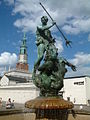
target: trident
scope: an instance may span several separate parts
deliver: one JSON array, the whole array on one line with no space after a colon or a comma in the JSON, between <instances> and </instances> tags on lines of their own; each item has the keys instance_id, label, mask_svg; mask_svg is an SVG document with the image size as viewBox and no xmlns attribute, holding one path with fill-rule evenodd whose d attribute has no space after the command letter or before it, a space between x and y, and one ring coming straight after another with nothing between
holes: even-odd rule
<instances>
[{"instance_id":1,"label":"trident","mask_svg":"<svg viewBox=\"0 0 90 120\"><path fill-rule=\"evenodd\" d=\"M57 28L63 37L66 43L67 48L69 44L70 47L71 47L70 43L72 43L72 41L67 40L67 39L63 33L60 29L57 24L55 24ZM48 12L42 4L41 2L39 3L48 15L52 21L54 21L50 14Z\"/></svg>"}]
</instances>

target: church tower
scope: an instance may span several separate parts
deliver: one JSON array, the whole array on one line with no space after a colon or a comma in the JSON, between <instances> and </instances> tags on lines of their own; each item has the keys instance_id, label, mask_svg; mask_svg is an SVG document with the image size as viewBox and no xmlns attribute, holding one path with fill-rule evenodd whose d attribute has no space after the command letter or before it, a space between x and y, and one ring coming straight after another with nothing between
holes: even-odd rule
<instances>
[{"instance_id":1,"label":"church tower","mask_svg":"<svg viewBox=\"0 0 90 120\"><path fill-rule=\"evenodd\" d=\"M19 59L17 64L16 65L16 69L19 70L28 71L28 67L27 58L27 51L26 40L26 36L24 32L24 36L20 47Z\"/></svg>"}]
</instances>

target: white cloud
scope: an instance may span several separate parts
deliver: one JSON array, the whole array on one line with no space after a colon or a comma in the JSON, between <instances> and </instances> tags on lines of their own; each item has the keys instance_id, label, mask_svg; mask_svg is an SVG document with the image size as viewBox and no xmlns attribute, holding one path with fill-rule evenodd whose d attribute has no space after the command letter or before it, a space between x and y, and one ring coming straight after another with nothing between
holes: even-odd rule
<instances>
[{"instance_id":1,"label":"white cloud","mask_svg":"<svg viewBox=\"0 0 90 120\"><path fill-rule=\"evenodd\" d=\"M18 14L22 15L22 18L18 18L15 22L14 25L19 28L23 31L35 31L37 25L40 24L40 18L42 15L46 15L46 14L43 9L39 4L39 1L42 1L43 4L48 11L56 22L59 24L57 25L62 25L64 30L68 33L75 34L75 35L80 33L81 32L89 32L90 30L90 0L59 0L50 0L46 1L38 0L16 0L15 2L15 6L13 10L14 15L15 14L20 13ZM14 0L3 0L5 1L9 3L9 4L13 4Z\"/></svg>"},{"instance_id":2,"label":"white cloud","mask_svg":"<svg viewBox=\"0 0 90 120\"><path fill-rule=\"evenodd\" d=\"M15 68L17 60L17 55L14 53L10 54L12 53L7 52L3 52L2 54L1 52L0 59L0 75L3 75L5 71L6 72L9 68L10 67L11 68Z\"/></svg>"},{"instance_id":3,"label":"white cloud","mask_svg":"<svg viewBox=\"0 0 90 120\"><path fill-rule=\"evenodd\" d=\"M64 25L62 29L65 31L66 31L67 35L68 33L71 34L77 35L80 31L78 28L70 26L71 25Z\"/></svg>"},{"instance_id":4,"label":"white cloud","mask_svg":"<svg viewBox=\"0 0 90 120\"><path fill-rule=\"evenodd\" d=\"M88 36L88 40L90 43L90 33Z\"/></svg>"},{"instance_id":5,"label":"white cloud","mask_svg":"<svg viewBox=\"0 0 90 120\"><path fill-rule=\"evenodd\" d=\"M77 66L84 66L90 64L90 54L85 54L82 52L80 52L76 54L74 59L70 60L71 62Z\"/></svg>"},{"instance_id":6,"label":"white cloud","mask_svg":"<svg viewBox=\"0 0 90 120\"><path fill-rule=\"evenodd\" d=\"M46 0L48 1L41 0L46 9L47 9L50 14L55 21L56 19L57 24L62 27L63 30L70 34L74 34L76 35L82 32L90 32L90 0L62 0ZM16 0L14 8L12 12L13 12L15 16L18 12L22 17L21 18L17 18L17 19L14 23L14 25L18 28L23 31L31 31L35 33L36 27L36 26L40 24L40 19L42 15L46 15L46 14L42 8L38 3L40 0ZM75 58L71 60L72 63L79 67L80 67L79 73L84 71L84 68L87 72L89 69L86 65L89 65L90 61L90 54L78 53L75 56ZM60 53L63 50L62 43L61 41L56 41L56 45L59 49ZM11 3L12 5L14 0L4 0L4 1L9 3L9 6ZM88 37L88 41L90 38L90 34Z\"/></svg>"},{"instance_id":7,"label":"white cloud","mask_svg":"<svg viewBox=\"0 0 90 120\"><path fill-rule=\"evenodd\" d=\"M28 31L35 32L36 26L35 22L32 20L27 19L29 18L26 19L25 17L24 19L20 19L16 20L16 23L15 21L14 25L23 31L27 32Z\"/></svg>"},{"instance_id":8,"label":"white cloud","mask_svg":"<svg viewBox=\"0 0 90 120\"><path fill-rule=\"evenodd\" d=\"M63 50L63 44L61 40L61 38L56 38L56 42L55 45L57 49L58 47L58 51L60 54Z\"/></svg>"},{"instance_id":9,"label":"white cloud","mask_svg":"<svg viewBox=\"0 0 90 120\"><path fill-rule=\"evenodd\" d=\"M86 31L84 32L90 31L90 14L89 16L90 10L90 1L88 0L78 0L72 1L74 0L70 0L66 1L68 0L60 1L62 0L57 1L53 0L49 0L49 1L44 2L44 4L46 8L48 11L57 22L60 26L61 25L65 23L68 23L68 26L66 26L62 27L69 33L76 34L80 33L82 31ZM28 31L31 30L35 29L35 27L38 23L39 24L40 19L38 18L44 14L45 14L43 10L39 4L39 0L34 1L32 0L17 0L16 3L14 11L14 13L20 13L23 17L23 18L18 20L14 25L16 25L18 27ZM84 19L85 16L87 16L87 19ZM73 22L72 20L71 18L73 18Z\"/></svg>"},{"instance_id":10,"label":"white cloud","mask_svg":"<svg viewBox=\"0 0 90 120\"><path fill-rule=\"evenodd\" d=\"M28 0L17 0L15 5L15 9L13 10L14 14L17 14L18 13L22 15L24 17L20 19L17 19L14 24L15 26L23 30L24 31L34 31L35 33L36 27L36 26L40 24L40 20L41 16L46 15L46 14L42 8L39 4L39 0L35 1L31 0L32 1ZM46 3L46 8L50 14L54 17L52 18L57 19L57 22L61 24L62 24L65 19L66 19L67 11L63 12L59 12L58 8L57 10L55 9L56 10L51 10L47 4ZM61 17L61 18L57 15L62 14L60 15L64 17ZM52 2L51 3L52 5Z\"/></svg>"},{"instance_id":11,"label":"white cloud","mask_svg":"<svg viewBox=\"0 0 90 120\"><path fill-rule=\"evenodd\" d=\"M4 0L4 2L5 2L9 5L13 5L14 4L14 0Z\"/></svg>"},{"instance_id":12,"label":"white cloud","mask_svg":"<svg viewBox=\"0 0 90 120\"><path fill-rule=\"evenodd\" d=\"M0 59L0 65L1 67L5 66L3 67L7 66L11 66L11 67L15 66L15 65L17 61L17 55L14 53L10 54L12 53L7 52L3 52L2 54L1 52Z\"/></svg>"},{"instance_id":13,"label":"white cloud","mask_svg":"<svg viewBox=\"0 0 90 120\"><path fill-rule=\"evenodd\" d=\"M23 30L21 31L30 31L35 32L36 28L36 26L40 23L40 19L42 12L40 8L37 4L37 0L36 1L30 0L17 0L15 5L15 9L13 11L14 14L17 14L18 13L24 17L20 19L17 19L14 24L15 26L21 29Z\"/></svg>"},{"instance_id":14,"label":"white cloud","mask_svg":"<svg viewBox=\"0 0 90 120\"><path fill-rule=\"evenodd\" d=\"M70 24L68 25L64 25L63 27L63 31L64 29L67 33L76 34L77 34L81 32L89 32L90 30L90 18L77 18L73 20L72 20Z\"/></svg>"},{"instance_id":15,"label":"white cloud","mask_svg":"<svg viewBox=\"0 0 90 120\"><path fill-rule=\"evenodd\" d=\"M85 75L90 75L90 54L86 54L82 52L76 54L74 59L68 60L75 65L77 68L77 70L78 71L74 72L70 70L69 71L67 74L67 76L72 76Z\"/></svg>"}]
</instances>

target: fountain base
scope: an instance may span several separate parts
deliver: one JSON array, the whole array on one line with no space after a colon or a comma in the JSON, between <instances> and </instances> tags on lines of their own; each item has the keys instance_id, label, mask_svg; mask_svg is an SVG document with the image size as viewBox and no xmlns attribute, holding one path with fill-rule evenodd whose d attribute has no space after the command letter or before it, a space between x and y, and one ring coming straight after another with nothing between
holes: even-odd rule
<instances>
[{"instance_id":1,"label":"fountain base","mask_svg":"<svg viewBox=\"0 0 90 120\"><path fill-rule=\"evenodd\" d=\"M67 120L68 116L68 109L72 109L73 107L73 106L72 102L69 102L63 99L58 96L54 96L56 97L38 97L32 100L28 101L25 103L25 107L31 109L35 109L36 116L36 120L40 119L38 120L42 119L42 120L46 118L47 120L51 119L49 120Z\"/></svg>"}]
</instances>

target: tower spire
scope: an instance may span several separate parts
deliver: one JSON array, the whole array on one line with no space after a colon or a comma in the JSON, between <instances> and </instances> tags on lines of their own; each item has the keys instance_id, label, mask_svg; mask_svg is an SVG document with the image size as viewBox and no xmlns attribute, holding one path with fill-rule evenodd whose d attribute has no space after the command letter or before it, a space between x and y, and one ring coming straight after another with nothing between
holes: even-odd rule
<instances>
[{"instance_id":1,"label":"tower spire","mask_svg":"<svg viewBox=\"0 0 90 120\"><path fill-rule=\"evenodd\" d=\"M28 70L27 56L27 50L26 39L26 35L24 31L24 35L21 43L20 50L18 63L16 64L16 68L22 70Z\"/></svg>"},{"instance_id":2,"label":"tower spire","mask_svg":"<svg viewBox=\"0 0 90 120\"><path fill-rule=\"evenodd\" d=\"M27 50L26 41L26 36L24 32L24 38L23 36L22 42L20 48L20 54L27 54Z\"/></svg>"}]
</instances>

